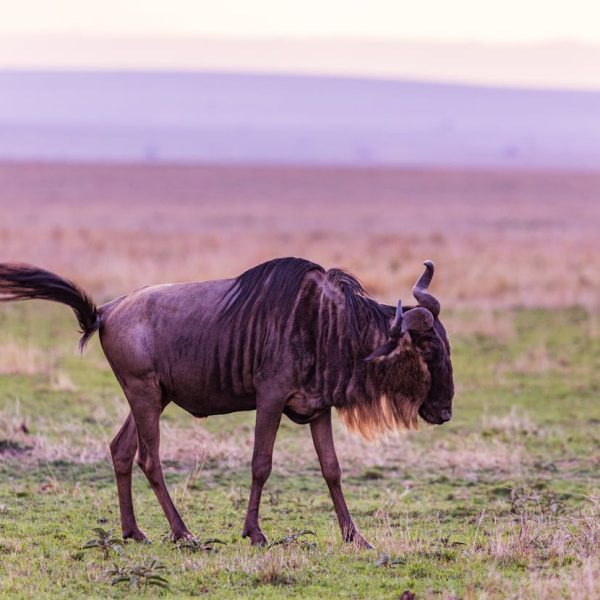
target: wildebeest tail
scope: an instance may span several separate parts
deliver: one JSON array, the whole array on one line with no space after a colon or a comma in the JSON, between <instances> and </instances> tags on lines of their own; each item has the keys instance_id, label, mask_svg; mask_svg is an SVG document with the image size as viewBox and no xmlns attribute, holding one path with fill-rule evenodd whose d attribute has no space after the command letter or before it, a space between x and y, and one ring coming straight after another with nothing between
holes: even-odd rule
<instances>
[{"instance_id":1,"label":"wildebeest tail","mask_svg":"<svg viewBox=\"0 0 600 600\"><path fill-rule=\"evenodd\" d=\"M55 274L32 265L8 263L0 263L0 302L6 302L33 299L39 299L48 300L65 304L72 308L80 325L80 330L83 335L79 343L79 348L82 352L88 340L99 327L98 311L96 306L89 296L74 283Z\"/></svg>"}]
</instances>

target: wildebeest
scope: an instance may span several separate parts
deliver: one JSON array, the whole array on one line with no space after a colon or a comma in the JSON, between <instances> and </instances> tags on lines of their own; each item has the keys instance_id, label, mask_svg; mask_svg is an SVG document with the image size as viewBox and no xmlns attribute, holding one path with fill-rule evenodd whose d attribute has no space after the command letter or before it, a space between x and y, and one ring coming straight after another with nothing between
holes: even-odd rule
<instances>
[{"instance_id":1,"label":"wildebeest","mask_svg":"<svg viewBox=\"0 0 600 600\"><path fill-rule=\"evenodd\" d=\"M148 286L98 307L76 284L40 268L19 264L0 264L0 301L43 299L64 303L74 310L82 331L80 350L95 331L99 331L102 348L129 402L131 412L110 446L117 483L123 538L146 540L134 517L131 485L134 456L153 488L169 522L172 540L193 538L167 492L159 457L159 419L164 408L172 401L196 417L256 409L256 417L251 490L242 536L249 536L253 545L267 543L259 524L259 507L262 489L271 472L273 447L282 414L299 424L310 424L313 441L345 541L369 547L351 519L341 488L341 473L332 438L331 410L334 406L347 426L370 438L387 430L416 426L418 414L428 423L441 424L451 419L454 389L448 337L438 317L441 304L427 291L435 269L429 260L413 291L418 307L384 306L369 297L357 279L341 269L327 269L305 259L281 258L258 265L234 279Z\"/></svg>"}]
</instances>

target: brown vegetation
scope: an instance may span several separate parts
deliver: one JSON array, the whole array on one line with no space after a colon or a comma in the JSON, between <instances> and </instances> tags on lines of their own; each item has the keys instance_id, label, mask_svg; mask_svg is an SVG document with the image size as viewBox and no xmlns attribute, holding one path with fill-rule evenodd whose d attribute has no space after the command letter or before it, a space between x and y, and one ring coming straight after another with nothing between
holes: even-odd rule
<instances>
[{"instance_id":1,"label":"brown vegetation","mask_svg":"<svg viewBox=\"0 0 600 600\"><path fill-rule=\"evenodd\" d=\"M424 258L432 258L440 267L436 285L446 306L454 302L464 306L564 305L579 304L596 307L600 299L600 175L571 173L467 172L196 166L96 166L0 164L0 261L19 260L39 264L77 280L101 300L151 282L213 279L236 275L246 268L275 256L295 255L309 258L327 267L341 266L353 271L380 300L395 302L399 292L407 293Z\"/></svg>"}]
</instances>

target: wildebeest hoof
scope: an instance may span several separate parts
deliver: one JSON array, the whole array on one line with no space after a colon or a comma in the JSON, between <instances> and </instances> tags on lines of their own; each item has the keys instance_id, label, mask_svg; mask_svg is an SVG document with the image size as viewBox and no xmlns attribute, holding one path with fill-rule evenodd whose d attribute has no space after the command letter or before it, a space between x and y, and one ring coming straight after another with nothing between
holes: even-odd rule
<instances>
[{"instance_id":1,"label":"wildebeest hoof","mask_svg":"<svg viewBox=\"0 0 600 600\"><path fill-rule=\"evenodd\" d=\"M264 546L268 545L268 539L260 529L256 530L251 530L253 531L244 530L242 534L242 538L250 537L251 543L254 546Z\"/></svg>"},{"instance_id":2,"label":"wildebeest hoof","mask_svg":"<svg viewBox=\"0 0 600 600\"><path fill-rule=\"evenodd\" d=\"M185 531L173 532L170 537L171 541L175 543L181 540L190 541L197 541L197 539L190 531L184 530Z\"/></svg>"},{"instance_id":3,"label":"wildebeest hoof","mask_svg":"<svg viewBox=\"0 0 600 600\"><path fill-rule=\"evenodd\" d=\"M250 536L252 545L255 546L263 547L268 545L268 540L266 536L261 532L259 532L255 534Z\"/></svg>"},{"instance_id":4,"label":"wildebeest hoof","mask_svg":"<svg viewBox=\"0 0 600 600\"><path fill-rule=\"evenodd\" d=\"M358 549L365 550L369 550L374 549L374 546L367 541L361 534L355 533L352 539L347 541L352 543Z\"/></svg>"},{"instance_id":5,"label":"wildebeest hoof","mask_svg":"<svg viewBox=\"0 0 600 600\"><path fill-rule=\"evenodd\" d=\"M146 543L151 543L149 539L140 529L124 532L122 536L124 540L133 540L137 542Z\"/></svg>"}]
</instances>

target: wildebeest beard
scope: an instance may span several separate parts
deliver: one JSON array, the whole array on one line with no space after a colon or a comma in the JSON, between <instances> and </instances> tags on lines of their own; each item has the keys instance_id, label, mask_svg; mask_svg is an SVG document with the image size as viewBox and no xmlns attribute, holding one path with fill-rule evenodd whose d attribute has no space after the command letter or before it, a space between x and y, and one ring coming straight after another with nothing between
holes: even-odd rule
<instances>
[{"instance_id":1,"label":"wildebeest beard","mask_svg":"<svg viewBox=\"0 0 600 600\"><path fill-rule=\"evenodd\" d=\"M409 339L400 340L399 346L387 360L369 365L365 377L367 381L365 392L359 397L349 396L344 404L337 406L341 419L349 429L358 432L367 439L371 440L388 431L403 429L416 429L418 425L418 412L430 389L431 379L428 367L412 346Z\"/></svg>"},{"instance_id":2,"label":"wildebeest beard","mask_svg":"<svg viewBox=\"0 0 600 600\"><path fill-rule=\"evenodd\" d=\"M231 353L236 357L252 356L263 371L292 374L299 397L312 399L314 413L334 406L346 426L370 439L391 430L417 427L419 410L430 392L432 379L428 365L417 342L423 334L407 333L398 339L392 351L382 360L368 362L364 360L375 348L385 342L395 313L394 307L380 304L369 298L360 282L350 274L338 269L326 271L316 264L296 259L281 259L279 263L250 270L237 279L227 295L228 301L222 314L223 326L262 332L258 338L268 341L251 353L239 348ZM428 338L428 347L440 339L434 334ZM244 372L243 365L232 370ZM305 423L312 416L307 413Z\"/></svg>"}]
</instances>

